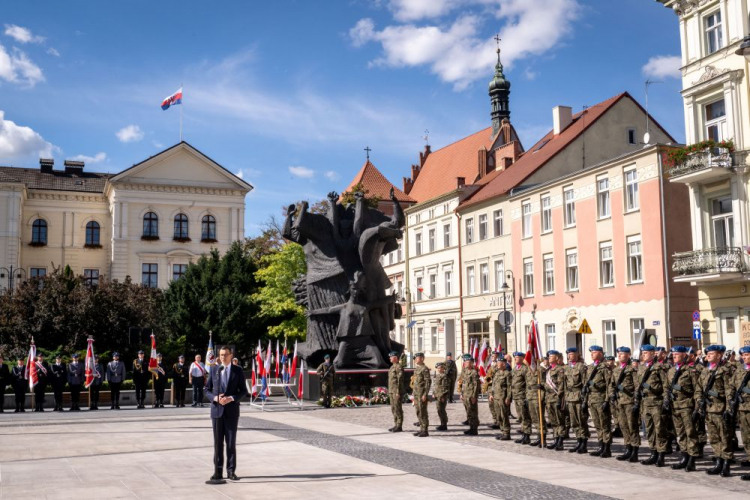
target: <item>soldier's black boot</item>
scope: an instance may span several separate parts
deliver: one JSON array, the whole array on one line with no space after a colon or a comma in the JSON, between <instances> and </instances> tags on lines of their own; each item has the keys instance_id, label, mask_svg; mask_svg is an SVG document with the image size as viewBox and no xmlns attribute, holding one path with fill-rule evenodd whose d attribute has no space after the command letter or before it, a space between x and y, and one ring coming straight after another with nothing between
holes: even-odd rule
<instances>
[{"instance_id":1,"label":"soldier's black boot","mask_svg":"<svg viewBox=\"0 0 750 500\"><path fill-rule=\"evenodd\" d=\"M628 462L635 463L637 463L639 458L639 447L635 445L632 449L632 452L629 458L628 457Z\"/></svg>"},{"instance_id":2,"label":"soldier's black boot","mask_svg":"<svg viewBox=\"0 0 750 500\"><path fill-rule=\"evenodd\" d=\"M611 451L611 442L608 442L604 444L604 448L602 453L599 458L609 458L612 456Z\"/></svg>"},{"instance_id":3,"label":"soldier's black boot","mask_svg":"<svg viewBox=\"0 0 750 500\"><path fill-rule=\"evenodd\" d=\"M558 437L551 441L546 445L546 448L552 450L552 449L556 448L557 444L560 440L561 438Z\"/></svg>"},{"instance_id":4,"label":"soldier's black boot","mask_svg":"<svg viewBox=\"0 0 750 500\"><path fill-rule=\"evenodd\" d=\"M496 439L499 440L503 441L507 441L511 439L509 434L503 434L496 436Z\"/></svg>"},{"instance_id":5,"label":"soldier's black boot","mask_svg":"<svg viewBox=\"0 0 750 500\"><path fill-rule=\"evenodd\" d=\"M399 425L399 426L393 428L391 432L397 433L399 432L403 432L402 426Z\"/></svg>"},{"instance_id":6,"label":"soldier's black boot","mask_svg":"<svg viewBox=\"0 0 750 500\"><path fill-rule=\"evenodd\" d=\"M524 434L520 444L525 445L529 444L530 442L530 435L528 434Z\"/></svg>"},{"instance_id":7,"label":"soldier's black boot","mask_svg":"<svg viewBox=\"0 0 750 500\"><path fill-rule=\"evenodd\" d=\"M575 453L579 451L582 445L584 440L580 439L577 439L577 445L573 448L567 451L570 453Z\"/></svg>"},{"instance_id":8,"label":"soldier's black boot","mask_svg":"<svg viewBox=\"0 0 750 500\"><path fill-rule=\"evenodd\" d=\"M467 420L466 420L462 422L461 425L469 425L469 421Z\"/></svg>"},{"instance_id":9,"label":"soldier's black boot","mask_svg":"<svg viewBox=\"0 0 750 500\"><path fill-rule=\"evenodd\" d=\"M657 467L663 467L665 466L665 462L664 462L666 454L665 452L660 452L657 457L656 466Z\"/></svg>"},{"instance_id":10,"label":"soldier's black boot","mask_svg":"<svg viewBox=\"0 0 750 500\"><path fill-rule=\"evenodd\" d=\"M465 435L469 435L474 436L478 435L478 427L476 426L471 426L469 430L465 431L464 432Z\"/></svg>"},{"instance_id":11,"label":"soldier's black boot","mask_svg":"<svg viewBox=\"0 0 750 500\"><path fill-rule=\"evenodd\" d=\"M651 450L651 455L646 460L642 460L640 463L643 465L651 465L655 464L658 458L658 452L655 450Z\"/></svg>"},{"instance_id":12,"label":"soldier's black boot","mask_svg":"<svg viewBox=\"0 0 750 500\"><path fill-rule=\"evenodd\" d=\"M705 443L699 443L698 446L698 454L697 458L703 458L704 456L704 451Z\"/></svg>"},{"instance_id":13,"label":"soldier's black boot","mask_svg":"<svg viewBox=\"0 0 750 500\"><path fill-rule=\"evenodd\" d=\"M625 452L623 454L616 457L616 460L621 461L625 461L629 459L632 454L633 450L633 448L631 445L627 445L626 448Z\"/></svg>"},{"instance_id":14,"label":"soldier's black boot","mask_svg":"<svg viewBox=\"0 0 750 500\"><path fill-rule=\"evenodd\" d=\"M443 424L440 424L442 425L436 427L436 430L439 431L447 431L448 429L447 425Z\"/></svg>"},{"instance_id":15,"label":"soldier's black boot","mask_svg":"<svg viewBox=\"0 0 750 500\"><path fill-rule=\"evenodd\" d=\"M729 460L725 460L721 471L720 474L723 477L729 477L731 476L730 469L730 462Z\"/></svg>"},{"instance_id":16,"label":"soldier's black boot","mask_svg":"<svg viewBox=\"0 0 750 500\"><path fill-rule=\"evenodd\" d=\"M602 441L598 441L599 447L596 451L589 453L590 456L601 456L604 450L604 442Z\"/></svg>"},{"instance_id":17,"label":"soldier's black boot","mask_svg":"<svg viewBox=\"0 0 750 500\"><path fill-rule=\"evenodd\" d=\"M676 464L675 464L670 467L674 470L677 470L685 468L688 462L689 456L687 452L682 452L682 457L680 461Z\"/></svg>"},{"instance_id":18,"label":"soldier's black boot","mask_svg":"<svg viewBox=\"0 0 750 500\"><path fill-rule=\"evenodd\" d=\"M706 473L710 475L717 475L722 471L724 464L724 459L720 458L716 459L716 464L713 468L706 470Z\"/></svg>"},{"instance_id":19,"label":"soldier's black boot","mask_svg":"<svg viewBox=\"0 0 750 500\"><path fill-rule=\"evenodd\" d=\"M673 452L673 447L672 442L673 444L673 438L669 438L671 439L668 439L667 446L665 453L668 454L672 454Z\"/></svg>"},{"instance_id":20,"label":"soldier's black boot","mask_svg":"<svg viewBox=\"0 0 750 500\"><path fill-rule=\"evenodd\" d=\"M744 474L740 476L740 479L744 481L750 481L750 474Z\"/></svg>"},{"instance_id":21,"label":"soldier's black boot","mask_svg":"<svg viewBox=\"0 0 750 500\"><path fill-rule=\"evenodd\" d=\"M532 441L528 444L533 447L541 447L541 435L538 435L537 439L533 441Z\"/></svg>"},{"instance_id":22,"label":"soldier's black boot","mask_svg":"<svg viewBox=\"0 0 750 500\"><path fill-rule=\"evenodd\" d=\"M564 437L560 437L558 442L555 448L556 451L560 451L564 450Z\"/></svg>"},{"instance_id":23,"label":"soldier's black boot","mask_svg":"<svg viewBox=\"0 0 750 500\"><path fill-rule=\"evenodd\" d=\"M686 464L685 469L686 472L690 472L695 471L695 461L696 457L690 456L689 456Z\"/></svg>"},{"instance_id":24,"label":"soldier's black boot","mask_svg":"<svg viewBox=\"0 0 750 500\"><path fill-rule=\"evenodd\" d=\"M577 453L580 454L584 454L588 453L588 438L584 438L582 441L582 444Z\"/></svg>"},{"instance_id":25,"label":"soldier's black boot","mask_svg":"<svg viewBox=\"0 0 750 500\"><path fill-rule=\"evenodd\" d=\"M517 438L519 439L514 440L514 443L519 444L523 443L522 442L526 436L526 434L522 432L521 437Z\"/></svg>"}]
</instances>

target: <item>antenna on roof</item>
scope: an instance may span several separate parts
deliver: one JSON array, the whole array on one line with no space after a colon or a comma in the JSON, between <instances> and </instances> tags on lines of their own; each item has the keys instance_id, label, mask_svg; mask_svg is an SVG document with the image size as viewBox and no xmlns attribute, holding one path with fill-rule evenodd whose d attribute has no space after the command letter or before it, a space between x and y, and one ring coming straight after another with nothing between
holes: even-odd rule
<instances>
[{"instance_id":1,"label":"antenna on roof","mask_svg":"<svg viewBox=\"0 0 750 500\"><path fill-rule=\"evenodd\" d=\"M648 78L645 82L645 99L646 121L646 131L643 137L643 144L649 144L650 140L649 125L650 120L649 119L649 110L648 97L649 85L654 84L665 83L662 81L652 81Z\"/></svg>"},{"instance_id":2,"label":"antenna on roof","mask_svg":"<svg viewBox=\"0 0 750 500\"><path fill-rule=\"evenodd\" d=\"M585 122L586 111L589 109L589 105L583 105L581 114L582 124L581 141L582 139L582 169L585 169L586 156L585 147L585 133L586 129Z\"/></svg>"}]
</instances>

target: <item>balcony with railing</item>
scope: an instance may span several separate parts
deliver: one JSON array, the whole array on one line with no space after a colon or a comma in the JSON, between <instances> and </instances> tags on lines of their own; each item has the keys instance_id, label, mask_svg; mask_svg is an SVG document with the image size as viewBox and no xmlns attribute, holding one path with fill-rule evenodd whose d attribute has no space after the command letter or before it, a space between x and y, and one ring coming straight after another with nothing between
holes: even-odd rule
<instances>
[{"instance_id":1,"label":"balcony with railing","mask_svg":"<svg viewBox=\"0 0 750 500\"><path fill-rule=\"evenodd\" d=\"M721 248L711 248L679 253L674 254L672 268L675 282L727 282L745 280L744 275L750 268L748 264L748 254L744 248L732 247L725 247Z\"/></svg>"},{"instance_id":2,"label":"balcony with railing","mask_svg":"<svg viewBox=\"0 0 750 500\"><path fill-rule=\"evenodd\" d=\"M686 183L703 182L715 179L731 174L736 166L745 164L747 151L733 151L727 147L707 147L692 151L677 150L678 156L673 163L672 167L667 170L671 182Z\"/></svg>"}]
</instances>

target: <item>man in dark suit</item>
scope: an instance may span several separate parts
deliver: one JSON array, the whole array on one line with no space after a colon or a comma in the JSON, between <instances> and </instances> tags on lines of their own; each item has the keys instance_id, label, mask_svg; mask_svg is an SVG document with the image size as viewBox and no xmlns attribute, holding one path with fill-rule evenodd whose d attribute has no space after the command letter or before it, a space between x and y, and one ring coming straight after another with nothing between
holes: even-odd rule
<instances>
[{"instance_id":1,"label":"man in dark suit","mask_svg":"<svg viewBox=\"0 0 750 500\"><path fill-rule=\"evenodd\" d=\"M45 394L47 384L50 374L50 369L48 364L44 360L43 354L37 352L37 361L35 362L37 370L37 383L34 387L35 412L44 412Z\"/></svg>"},{"instance_id":2,"label":"man in dark suit","mask_svg":"<svg viewBox=\"0 0 750 500\"><path fill-rule=\"evenodd\" d=\"M219 351L219 366L211 370L205 393L211 403L211 414L214 438L214 459L215 471L210 481L221 481L224 462L224 445L226 441L227 455L227 478L231 480L239 479L235 474L236 466L236 439L238 423L240 412L240 401L247 396L246 382L242 368L231 363L233 353L230 347L224 346Z\"/></svg>"},{"instance_id":3,"label":"man in dark suit","mask_svg":"<svg viewBox=\"0 0 750 500\"><path fill-rule=\"evenodd\" d=\"M3 412L3 406L6 386L10 383L10 371L8 367L4 362L2 355L0 355L0 412Z\"/></svg>"},{"instance_id":4,"label":"man in dark suit","mask_svg":"<svg viewBox=\"0 0 750 500\"><path fill-rule=\"evenodd\" d=\"M80 411L80 395L85 379L85 373L83 363L79 362L79 353L73 353L72 358L72 362L68 364L68 383L70 387L71 399L71 411Z\"/></svg>"},{"instance_id":5,"label":"man in dark suit","mask_svg":"<svg viewBox=\"0 0 750 500\"><path fill-rule=\"evenodd\" d=\"M63 394L65 386L67 382L67 367L62 361L61 355L57 354L55 358L55 363L50 368L51 371L50 380L54 393L55 407L53 411L64 411L63 406Z\"/></svg>"},{"instance_id":6,"label":"man in dark suit","mask_svg":"<svg viewBox=\"0 0 750 500\"><path fill-rule=\"evenodd\" d=\"M28 386L28 382L25 378L25 369L24 360L18 357L17 362L17 366L13 367L12 374L12 384L15 396L15 405L16 407L15 412L25 412L25 397Z\"/></svg>"}]
</instances>

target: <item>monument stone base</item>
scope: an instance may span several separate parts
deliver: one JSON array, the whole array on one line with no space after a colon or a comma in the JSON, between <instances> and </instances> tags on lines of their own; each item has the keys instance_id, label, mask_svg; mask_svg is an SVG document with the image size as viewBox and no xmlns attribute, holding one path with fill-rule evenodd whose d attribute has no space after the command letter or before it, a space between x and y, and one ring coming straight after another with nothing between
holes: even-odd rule
<instances>
[{"instance_id":1,"label":"monument stone base","mask_svg":"<svg viewBox=\"0 0 750 500\"><path fill-rule=\"evenodd\" d=\"M378 387L388 388L388 369L343 369L335 371L334 384L334 396L364 396L369 397L373 388ZM303 377L304 391L304 400L317 402L320 398L320 383L318 373L314 370L307 370ZM413 368L405 368L404 373L404 389L410 393L409 384L414 372Z\"/></svg>"}]
</instances>

